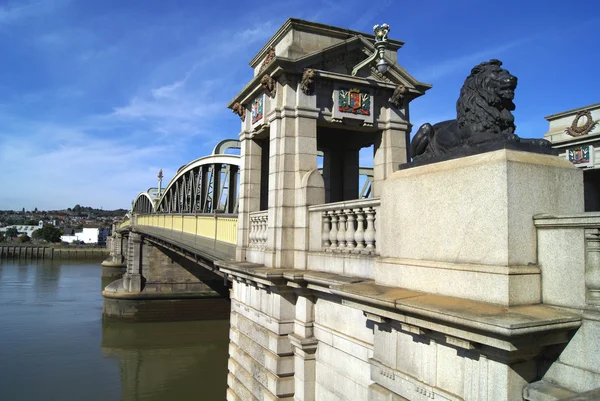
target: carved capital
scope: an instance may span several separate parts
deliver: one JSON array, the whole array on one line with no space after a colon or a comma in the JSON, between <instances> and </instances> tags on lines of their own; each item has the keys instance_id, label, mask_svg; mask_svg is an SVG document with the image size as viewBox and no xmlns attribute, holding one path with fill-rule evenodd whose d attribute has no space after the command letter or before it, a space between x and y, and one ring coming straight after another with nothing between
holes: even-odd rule
<instances>
[{"instance_id":1,"label":"carved capital","mask_svg":"<svg viewBox=\"0 0 600 401\"><path fill-rule=\"evenodd\" d=\"M245 118L245 111L246 111L245 107L238 102L237 102L233 105L232 110L232 112L238 115L243 122Z\"/></svg>"},{"instance_id":2,"label":"carved capital","mask_svg":"<svg viewBox=\"0 0 600 401\"><path fill-rule=\"evenodd\" d=\"M400 109L404 105L405 97L407 91L406 87L402 84L399 84L394 91L391 97L389 98L389 102L397 108Z\"/></svg>"},{"instance_id":3,"label":"carved capital","mask_svg":"<svg viewBox=\"0 0 600 401\"><path fill-rule=\"evenodd\" d=\"M262 77L261 82L266 94L271 97L275 97L276 91L276 80L267 74Z\"/></svg>"},{"instance_id":4,"label":"carved capital","mask_svg":"<svg viewBox=\"0 0 600 401\"><path fill-rule=\"evenodd\" d=\"M304 71L300 85L300 88L305 95L312 95L314 92L314 79L315 75L316 75L314 70L309 68Z\"/></svg>"}]
</instances>

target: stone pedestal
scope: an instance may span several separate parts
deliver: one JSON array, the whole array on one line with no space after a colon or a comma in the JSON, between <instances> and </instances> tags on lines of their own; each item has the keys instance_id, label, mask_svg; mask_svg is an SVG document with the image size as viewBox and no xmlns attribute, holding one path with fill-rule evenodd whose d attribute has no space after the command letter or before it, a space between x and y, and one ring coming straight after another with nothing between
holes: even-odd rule
<instances>
[{"instance_id":1,"label":"stone pedestal","mask_svg":"<svg viewBox=\"0 0 600 401\"><path fill-rule=\"evenodd\" d=\"M381 232L379 245L381 260L376 263L374 277L377 282L386 285L505 305L535 304L540 302L540 271L537 265L536 238L533 216L540 213L578 213L583 211L583 190L582 173L565 160L557 157L504 149L468 157L397 171L384 184L381 202Z\"/></svg>"}]
</instances>

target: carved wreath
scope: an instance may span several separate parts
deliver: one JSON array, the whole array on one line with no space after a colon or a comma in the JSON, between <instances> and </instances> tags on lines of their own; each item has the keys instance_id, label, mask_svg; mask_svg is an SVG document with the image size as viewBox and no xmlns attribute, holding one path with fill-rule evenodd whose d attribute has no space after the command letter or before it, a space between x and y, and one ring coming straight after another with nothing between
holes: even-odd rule
<instances>
[{"instance_id":1,"label":"carved wreath","mask_svg":"<svg viewBox=\"0 0 600 401\"><path fill-rule=\"evenodd\" d=\"M272 46L268 51L264 61L263 62L259 70L259 72L262 72L275 58L275 50Z\"/></svg>"},{"instance_id":2,"label":"carved wreath","mask_svg":"<svg viewBox=\"0 0 600 401\"><path fill-rule=\"evenodd\" d=\"M575 137L582 136L588 134L597 125L600 120L593 121L590 110L584 110L579 112L578 112L570 127L568 127L565 131L569 136ZM583 117L585 117L585 123L581 126L579 126L579 120Z\"/></svg>"}]
</instances>

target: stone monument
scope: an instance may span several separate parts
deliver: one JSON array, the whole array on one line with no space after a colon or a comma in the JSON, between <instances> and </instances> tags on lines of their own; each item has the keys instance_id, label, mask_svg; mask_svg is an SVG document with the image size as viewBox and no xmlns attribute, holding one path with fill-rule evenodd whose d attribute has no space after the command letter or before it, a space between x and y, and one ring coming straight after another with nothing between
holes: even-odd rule
<instances>
[{"instance_id":1,"label":"stone monument","mask_svg":"<svg viewBox=\"0 0 600 401\"><path fill-rule=\"evenodd\" d=\"M514 117L511 112L516 108L513 99L518 79L502 67L502 61L493 59L488 62L484 62L474 67L466 79L457 102L457 119L444 121L433 125L426 123L419 128L411 143L411 151L414 163L423 164L494 150L502 147L540 153L553 154L550 142L542 139L521 139L515 133Z\"/></svg>"}]
</instances>

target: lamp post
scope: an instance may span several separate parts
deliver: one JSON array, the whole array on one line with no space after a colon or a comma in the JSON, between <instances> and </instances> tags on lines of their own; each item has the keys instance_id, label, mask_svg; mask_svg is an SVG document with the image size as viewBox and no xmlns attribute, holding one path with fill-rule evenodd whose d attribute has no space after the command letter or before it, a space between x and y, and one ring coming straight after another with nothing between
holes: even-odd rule
<instances>
[{"instance_id":1,"label":"lamp post","mask_svg":"<svg viewBox=\"0 0 600 401\"><path fill-rule=\"evenodd\" d=\"M369 57L355 66L352 71L352 76L355 76L358 72L361 69L378 58L376 66L377 70L382 74L388 71L389 65L384 57L388 42L387 43L387 38L390 28L388 24L384 23L380 25L378 24L374 26L375 40L375 45L376 51Z\"/></svg>"},{"instance_id":2,"label":"lamp post","mask_svg":"<svg viewBox=\"0 0 600 401\"><path fill-rule=\"evenodd\" d=\"M161 193L161 187L162 183L163 175L162 169L160 169L158 175L158 197L160 197Z\"/></svg>"}]
</instances>

